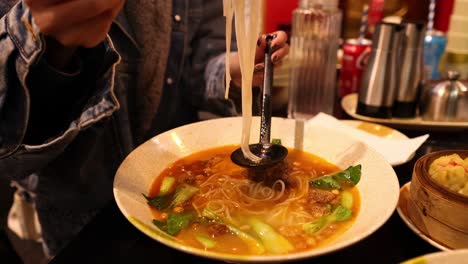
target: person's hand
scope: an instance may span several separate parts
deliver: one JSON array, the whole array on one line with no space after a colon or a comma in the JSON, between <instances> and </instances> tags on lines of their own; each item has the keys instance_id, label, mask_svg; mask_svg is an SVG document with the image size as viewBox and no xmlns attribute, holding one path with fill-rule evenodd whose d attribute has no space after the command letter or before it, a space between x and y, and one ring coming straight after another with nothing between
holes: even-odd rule
<instances>
[{"instance_id":1,"label":"person's hand","mask_svg":"<svg viewBox=\"0 0 468 264\"><path fill-rule=\"evenodd\" d=\"M273 40L271 42L271 47L273 51L272 56L272 60L275 67L281 65L283 58L288 55L289 51L289 46L287 42L288 38L287 34L282 31L277 31L272 33L268 34L273 36ZM255 65L252 86L258 86L263 83L264 65L264 60L266 44L266 35L263 35L258 39L255 57ZM240 68L238 53L233 53L230 59L230 68L231 78L235 85L240 87L242 78Z\"/></svg>"},{"instance_id":2,"label":"person's hand","mask_svg":"<svg viewBox=\"0 0 468 264\"><path fill-rule=\"evenodd\" d=\"M52 48L54 49L52 58L57 57L57 53L64 52L69 53L78 47L92 48L96 46L104 40L109 30L113 20L119 13L124 4L125 0L25 0L31 11L34 21L41 31L47 38L47 44L53 47L46 52L51 54Z\"/></svg>"}]
</instances>

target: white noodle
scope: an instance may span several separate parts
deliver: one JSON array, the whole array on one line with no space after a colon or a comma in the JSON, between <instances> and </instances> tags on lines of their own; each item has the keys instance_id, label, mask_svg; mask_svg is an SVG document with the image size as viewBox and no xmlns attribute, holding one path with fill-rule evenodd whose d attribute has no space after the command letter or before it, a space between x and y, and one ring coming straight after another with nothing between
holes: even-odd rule
<instances>
[{"instance_id":1,"label":"white noodle","mask_svg":"<svg viewBox=\"0 0 468 264\"><path fill-rule=\"evenodd\" d=\"M226 54L225 58L226 70L225 69L226 83L225 85L226 89L225 94L225 98L228 99L231 78L230 69L230 52L231 48L232 32L232 23L233 15L232 0L223 0L223 11L224 15L226 18Z\"/></svg>"},{"instance_id":2,"label":"white noodle","mask_svg":"<svg viewBox=\"0 0 468 264\"><path fill-rule=\"evenodd\" d=\"M252 87L254 64L256 47L256 43L260 32L262 3L264 1L254 0L224 0L224 13L227 19L226 26L226 84L230 78L229 60L230 44L230 38L232 18L229 14L234 14L235 20L235 28L242 79L242 127L241 148L245 157L250 160L255 162L259 162L260 158L253 154L250 150L249 146L251 125L252 121Z\"/></svg>"}]
</instances>

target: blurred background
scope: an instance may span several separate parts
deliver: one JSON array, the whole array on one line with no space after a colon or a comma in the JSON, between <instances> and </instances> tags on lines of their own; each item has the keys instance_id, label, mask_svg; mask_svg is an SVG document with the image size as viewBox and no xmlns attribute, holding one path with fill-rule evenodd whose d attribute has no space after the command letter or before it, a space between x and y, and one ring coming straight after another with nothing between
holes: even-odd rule
<instances>
[{"instance_id":1,"label":"blurred background","mask_svg":"<svg viewBox=\"0 0 468 264\"><path fill-rule=\"evenodd\" d=\"M358 37L359 30L361 21L362 11L364 4L369 4L371 10L369 12L369 24L374 24L383 17L396 16L411 20L427 21L430 0L339 0L339 6L343 13L342 29L341 36L345 39ZM279 29L286 29L290 28L292 15L293 10L298 6L299 0L265 0L265 17L265 32L270 32ZM437 7L434 24L434 28L443 32L447 32L449 27L449 21L453 8L454 0L436 0ZM372 11L373 6L375 11Z\"/></svg>"},{"instance_id":2,"label":"blurred background","mask_svg":"<svg viewBox=\"0 0 468 264\"><path fill-rule=\"evenodd\" d=\"M381 21L394 22L404 20L424 23L428 23L430 0L337 0L339 8L342 14L342 19L340 37L340 43L345 43L346 40L359 38L361 22L363 15L363 7L368 4L367 24L365 38L372 40L376 23ZM433 23L433 29L444 36L448 36L449 45L439 62L439 71L443 76L449 67L459 70L462 79L468 79L468 46L464 50L456 49L460 46L454 44L459 43L463 44L468 43L468 36L463 32L449 32L451 19L459 21L464 25L468 25L468 16L464 10L466 0L435 0L435 7ZM291 33L292 16L293 12L298 6L300 0L265 0L264 25L264 32L269 32L281 30ZM274 115L286 115L288 99L288 89L282 89L289 87L289 72L290 68L289 61L285 60L283 67L275 70L273 93ZM337 70L337 80L340 74L342 51L341 46L338 52ZM458 2L458 14L453 10ZM452 43L449 41L452 35ZM453 46L451 51L450 43Z\"/></svg>"}]
</instances>

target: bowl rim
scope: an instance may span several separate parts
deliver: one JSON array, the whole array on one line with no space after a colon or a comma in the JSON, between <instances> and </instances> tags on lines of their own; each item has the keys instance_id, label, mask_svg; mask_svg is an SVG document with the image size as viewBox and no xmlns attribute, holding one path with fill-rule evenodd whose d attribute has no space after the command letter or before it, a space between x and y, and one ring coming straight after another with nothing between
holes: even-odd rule
<instances>
[{"instance_id":1,"label":"bowl rim","mask_svg":"<svg viewBox=\"0 0 468 264\"><path fill-rule=\"evenodd\" d=\"M421 185L430 190L433 194L445 199L449 202L455 203L457 204L468 205L468 197L457 193L453 191L432 179L429 173L429 168L432 162L438 158L454 154L459 154L463 159L468 157L468 150L454 149L447 149L433 152L426 154L418 159L415 163L413 172L416 176L421 182Z\"/></svg>"}]
</instances>

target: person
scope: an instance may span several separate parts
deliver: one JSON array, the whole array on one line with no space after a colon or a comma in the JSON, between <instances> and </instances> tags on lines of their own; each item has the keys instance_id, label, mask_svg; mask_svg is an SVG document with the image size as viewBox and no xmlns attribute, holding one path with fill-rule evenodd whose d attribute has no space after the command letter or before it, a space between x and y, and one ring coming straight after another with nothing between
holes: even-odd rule
<instances>
[{"instance_id":1,"label":"person","mask_svg":"<svg viewBox=\"0 0 468 264\"><path fill-rule=\"evenodd\" d=\"M169 129L198 120L197 111L207 110L222 116L238 115L240 111L231 100L224 100L225 80L225 21L222 15L222 0L201 0L181 1L177 0L139 1L109 0L1 0L0 8L0 175L14 182L34 203L41 226L45 252L50 256L57 254L102 207L112 199L112 183L114 174L122 160L137 146L153 136ZM274 63L278 63L288 54L287 35L283 32L273 32ZM261 85L265 42L264 35L257 43L255 73L253 86ZM231 53L232 93L240 93L241 76L238 55Z\"/></svg>"}]
</instances>

